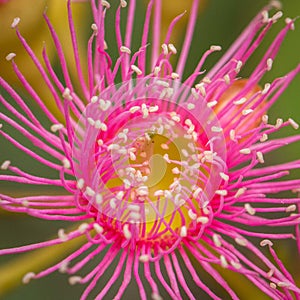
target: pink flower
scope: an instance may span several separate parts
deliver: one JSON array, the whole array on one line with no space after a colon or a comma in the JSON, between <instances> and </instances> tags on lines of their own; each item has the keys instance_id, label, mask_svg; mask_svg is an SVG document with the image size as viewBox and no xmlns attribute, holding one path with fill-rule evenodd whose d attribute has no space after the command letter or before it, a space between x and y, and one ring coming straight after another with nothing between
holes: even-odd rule
<instances>
[{"instance_id":1,"label":"pink flower","mask_svg":"<svg viewBox=\"0 0 300 300\"><path fill-rule=\"evenodd\" d=\"M183 46L175 70L170 60L178 51L169 40L174 26L183 15L178 16L170 25L168 33L160 48L160 1L149 1L139 50L131 49L135 6L135 2L121 0L115 18L116 39L119 55L115 61L109 56L105 36L106 13L110 8L108 1L90 2L93 14L92 34L87 45L87 79L80 60L70 4L68 0L69 27L78 75L78 83L72 80L59 39L46 14L45 19L56 47L63 79L59 78L44 49L42 63L38 60L18 29L18 17L12 23L18 37L45 81L64 117L62 123L53 115L19 70L12 52L7 57L24 88L44 113L47 123L38 120L22 98L4 79L0 78L1 86L14 101L14 106L0 94L0 101L9 113L0 113L3 124L0 134L19 149L59 174L56 179L33 175L14 166L7 159L0 168L11 172L0 175L0 180L32 185L46 185L66 189L61 196L46 195L17 197L1 194L1 207L9 211L26 213L41 219L81 222L78 228L70 233L60 229L56 239L26 246L0 250L0 255L25 252L61 243L86 235L88 242L55 265L37 274L30 272L23 277L24 284L57 271L68 273L70 284L89 284L80 298L85 299L92 293L102 299L119 278L123 278L114 299L121 298L130 281L135 281L141 299L148 299L145 285L150 283L152 299L161 299L161 294L167 294L173 299L196 299L199 291L192 289L184 274L188 272L198 288L214 299L220 299L214 290L198 274L199 267L212 276L234 300L239 297L222 276L218 266L244 276L272 299L300 299L300 290L272 247L277 239L299 239L299 197L281 198L279 192L299 190L300 179L284 178L289 171L300 166L300 160L264 167L264 157L271 151L300 140L300 135L268 140L269 135L285 126L299 127L295 121L278 119L275 125L269 124L266 113L300 70L300 64L288 74L269 83L263 83L262 76L271 70L274 59L287 32L294 29L293 19L286 19L286 24L247 79L240 79L240 71L272 26L283 15L280 11L269 17L269 12L277 2L263 9L212 69L204 73L203 68L206 57L222 48L214 45L204 53L192 74L184 79L183 74L193 35L199 1L194 1ZM4 130L7 123L32 142L32 148L22 144ZM80 271L101 252L105 253L96 267L89 272ZM117 265L108 283L100 284L101 278L116 259ZM125 37L120 28L122 10L127 11ZM149 39L151 17L154 35ZM266 246L271 255L266 255L260 248Z\"/></svg>"}]
</instances>

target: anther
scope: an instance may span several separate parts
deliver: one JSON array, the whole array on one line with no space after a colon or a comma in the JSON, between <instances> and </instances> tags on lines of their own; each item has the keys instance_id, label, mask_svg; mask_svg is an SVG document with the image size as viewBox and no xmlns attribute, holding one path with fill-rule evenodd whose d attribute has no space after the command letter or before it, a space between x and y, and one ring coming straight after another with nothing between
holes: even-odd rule
<instances>
[{"instance_id":1,"label":"anther","mask_svg":"<svg viewBox=\"0 0 300 300\"><path fill-rule=\"evenodd\" d=\"M230 180L229 179L229 176L226 174L222 172L219 173L219 174L222 179L226 181Z\"/></svg>"},{"instance_id":2,"label":"anther","mask_svg":"<svg viewBox=\"0 0 300 300\"><path fill-rule=\"evenodd\" d=\"M127 7L127 2L125 0L121 0L120 3L121 7L123 8Z\"/></svg>"},{"instance_id":3,"label":"anther","mask_svg":"<svg viewBox=\"0 0 300 300\"><path fill-rule=\"evenodd\" d=\"M251 153L251 149L249 148L244 148L239 151L242 155L243 154L247 155Z\"/></svg>"},{"instance_id":4,"label":"anther","mask_svg":"<svg viewBox=\"0 0 300 300\"><path fill-rule=\"evenodd\" d=\"M168 54L168 46L164 43L163 45L162 43L162 47L161 45L163 52L163 54L166 55Z\"/></svg>"},{"instance_id":5,"label":"anther","mask_svg":"<svg viewBox=\"0 0 300 300\"><path fill-rule=\"evenodd\" d=\"M226 196L228 194L227 190L217 190L216 189L215 194L222 196Z\"/></svg>"},{"instance_id":6,"label":"anther","mask_svg":"<svg viewBox=\"0 0 300 300\"><path fill-rule=\"evenodd\" d=\"M84 233L88 230L89 226L87 223L83 223L78 227L78 231L83 234Z\"/></svg>"},{"instance_id":7,"label":"anther","mask_svg":"<svg viewBox=\"0 0 300 300\"><path fill-rule=\"evenodd\" d=\"M228 85L230 84L230 77L227 73L223 78L224 78L225 83Z\"/></svg>"},{"instance_id":8,"label":"anther","mask_svg":"<svg viewBox=\"0 0 300 300\"><path fill-rule=\"evenodd\" d=\"M63 167L66 169L70 169L71 165L70 161L66 158L64 158L62 159Z\"/></svg>"},{"instance_id":9,"label":"anther","mask_svg":"<svg viewBox=\"0 0 300 300\"><path fill-rule=\"evenodd\" d=\"M246 211L249 215L255 215L256 212L254 208L248 203L247 202L244 206L244 207Z\"/></svg>"},{"instance_id":10,"label":"anther","mask_svg":"<svg viewBox=\"0 0 300 300\"><path fill-rule=\"evenodd\" d=\"M126 223L123 227L123 231L124 237L128 240L130 239L132 235L129 229L129 225L127 224Z\"/></svg>"},{"instance_id":11,"label":"anther","mask_svg":"<svg viewBox=\"0 0 300 300\"><path fill-rule=\"evenodd\" d=\"M140 262L144 262L144 263L149 261L149 255L145 254L143 254L139 256L139 260Z\"/></svg>"},{"instance_id":12,"label":"anther","mask_svg":"<svg viewBox=\"0 0 300 300\"><path fill-rule=\"evenodd\" d=\"M268 135L264 133L260 139L260 142L264 142L268 140Z\"/></svg>"},{"instance_id":13,"label":"anther","mask_svg":"<svg viewBox=\"0 0 300 300\"><path fill-rule=\"evenodd\" d=\"M207 103L207 107L211 108L215 106L215 104L216 106L218 102L216 100L212 100L214 101L211 101Z\"/></svg>"},{"instance_id":14,"label":"anther","mask_svg":"<svg viewBox=\"0 0 300 300\"><path fill-rule=\"evenodd\" d=\"M13 59L15 56L16 58L16 54L14 53L10 53L6 56L6 60L9 61Z\"/></svg>"},{"instance_id":15,"label":"anther","mask_svg":"<svg viewBox=\"0 0 300 300\"><path fill-rule=\"evenodd\" d=\"M17 18L14 18L12 23L11 26L12 29L15 29L18 25L21 19L19 17L15 17Z\"/></svg>"},{"instance_id":16,"label":"anther","mask_svg":"<svg viewBox=\"0 0 300 300\"><path fill-rule=\"evenodd\" d=\"M235 105L240 105L244 104L247 100L247 98L245 97L242 98L233 102Z\"/></svg>"},{"instance_id":17,"label":"anther","mask_svg":"<svg viewBox=\"0 0 300 300\"><path fill-rule=\"evenodd\" d=\"M36 274L33 272L28 272L30 273L25 274L22 279L23 284L28 284L33 278L34 280L34 278Z\"/></svg>"},{"instance_id":18,"label":"anther","mask_svg":"<svg viewBox=\"0 0 300 300\"><path fill-rule=\"evenodd\" d=\"M133 71L138 75L142 75L142 73L141 69L140 69L135 65L131 65L131 67L132 71Z\"/></svg>"},{"instance_id":19,"label":"anther","mask_svg":"<svg viewBox=\"0 0 300 300\"><path fill-rule=\"evenodd\" d=\"M78 179L77 184L78 185L76 185L78 189L83 189L84 185L84 180L85 179L82 178Z\"/></svg>"},{"instance_id":20,"label":"anther","mask_svg":"<svg viewBox=\"0 0 300 300\"><path fill-rule=\"evenodd\" d=\"M234 198L238 198L245 193L246 189L244 186L243 188L239 188L236 193L234 197Z\"/></svg>"},{"instance_id":21,"label":"anther","mask_svg":"<svg viewBox=\"0 0 300 300\"><path fill-rule=\"evenodd\" d=\"M64 90L62 95L64 99L71 101L74 99L72 98L70 89L67 87L68 88L64 88L66 89Z\"/></svg>"},{"instance_id":22,"label":"anther","mask_svg":"<svg viewBox=\"0 0 300 300\"><path fill-rule=\"evenodd\" d=\"M222 47L218 45L212 45L211 47L210 45L210 50L213 51L221 51L222 49Z\"/></svg>"},{"instance_id":23,"label":"anther","mask_svg":"<svg viewBox=\"0 0 300 300\"><path fill-rule=\"evenodd\" d=\"M187 235L187 230L186 226L182 226L180 230L180 236L182 237L186 237Z\"/></svg>"},{"instance_id":24,"label":"anther","mask_svg":"<svg viewBox=\"0 0 300 300\"><path fill-rule=\"evenodd\" d=\"M58 238L63 242L64 242L68 240L68 236L65 232L64 229L59 229L58 232Z\"/></svg>"},{"instance_id":25,"label":"anther","mask_svg":"<svg viewBox=\"0 0 300 300\"><path fill-rule=\"evenodd\" d=\"M104 232L104 228L97 223L94 223L93 226L94 230L99 234L102 234Z\"/></svg>"},{"instance_id":26,"label":"anther","mask_svg":"<svg viewBox=\"0 0 300 300\"><path fill-rule=\"evenodd\" d=\"M242 115L245 116L253 112L253 109L246 109L242 111Z\"/></svg>"},{"instance_id":27,"label":"anther","mask_svg":"<svg viewBox=\"0 0 300 300\"><path fill-rule=\"evenodd\" d=\"M279 11L275 13L272 17L273 18L271 18L274 23L278 20L283 16L283 12L281 11Z\"/></svg>"},{"instance_id":28,"label":"anther","mask_svg":"<svg viewBox=\"0 0 300 300\"><path fill-rule=\"evenodd\" d=\"M122 46L121 45L120 50L122 53L126 53L130 55L131 54L131 50L127 47L126 46Z\"/></svg>"},{"instance_id":29,"label":"anther","mask_svg":"<svg viewBox=\"0 0 300 300\"><path fill-rule=\"evenodd\" d=\"M290 25L290 29L293 30L295 30L295 26L293 20L290 18L286 18L285 21L286 24L289 25Z\"/></svg>"},{"instance_id":30,"label":"anther","mask_svg":"<svg viewBox=\"0 0 300 300\"><path fill-rule=\"evenodd\" d=\"M280 281L278 282L277 283L278 287L289 287L290 285L290 283L281 281Z\"/></svg>"},{"instance_id":31,"label":"anther","mask_svg":"<svg viewBox=\"0 0 300 300\"><path fill-rule=\"evenodd\" d=\"M239 73L242 67L243 63L241 60L238 60L236 65L235 72L238 73Z\"/></svg>"},{"instance_id":32,"label":"anther","mask_svg":"<svg viewBox=\"0 0 300 300\"><path fill-rule=\"evenodd\" d=\"M273 246L273 244L270 240L266 239L265 239L260 242L260 246L263 247L267 246L267 245L271 247Z\"/></svg>"},{"instance_id":33,"label":"anther","mask_svg":"<svg viewBox=\"0 0 300 300\"><path fill-rule=\"evenodd\" d=\"M80 282L82 279L82 277L78 276L71 276L68 281L69 281L70 286L71 285L74 285L78 283L80 283Z\"/></svg>"},{"instance_id":34,"label":"anther","mask_svg":"<svg viewBox=\"0 0 300 300\"><path fill-rule=\"evenodd\" d=\"M198 223L204 224L203 225L208 223L209 219L208 217L200 216L202 217L198 217L196 220L197 224Z\"/></svg>"},{"instance_id":35,"label":"anther","mask_svg":"<svg viewBox=\"0 0 300 300\"><path fill-rule=\"evenodd\" d=\"M1 170L7 170L9 167L11 163L11 161L7 160L3 162L0 167Z\"/></svg>"},{"instance_id":36,"label":"anther","mask_svg":"<svg viewBox=\"0 0 300 300\"><path fill-rule=\"evenodd\" d=\"M98 32L98 27L94 22L91 26L92 31L93 29L94 34L97 34Z\"/></svg>"},{"instance_id":37,"label":"anther","mask_svg":"<svg viewBox=\"0 0 300 300\"><path fill-rule=\"evenodd\" d=\"M287 212L291 212L296 211L296 207L297 208L295 204L291 205L287 207L286 207L285 211Z\"/></svg>"},{"instance_id":38,"label":"anther","mask_svg":"<svg viewBox=\"0 0 300 300\"><path fill-rule=\"evenodd\" d=\"M174 79L178 79L180 77L178 73L174 72L171 73L171 78Z\"/></svg>"},{"instance_id":39,"label":"anther","mask_svg":"<svg viewBox=\"0 0 300 300\"><path fill-rule=\"evenodd\" d=\"M95 194L95 192L91 187L87 186L85 192L86 190L86 194L91 197L93 197Z\"/></svg>"},{"instance_id":40,"label":"anther","mask_svg":"<svg viewBox=\"0 0 300 300\"><path fill-rule=\"evenodd\" d=\"M267 61L267 69L269 72L272 68L273 63L273 59L272 58L268 58Z\"/></svg>"},{"instance_id":41,"label":"anther","mask_svg":"<svg viewBox=\"0 0 300 300\"><path fill-rule=\"evenodd\" d=\"M222 245L221 241L219 237L219 235L215 234L213 234L212 239L213 237L213 241L216 247L221 247Z\"/></svg>"},{"instance_id":42,"label":"anther","mask_svg":"<svg viewBox=\"0 0 300 300\"><path fill-rule=\"evenodd\" d=\"M173 45L175 44L168 44L168 47L170 51L174 54L177 54L177 50L175 46Z\"/></svg>"},{"instance_id":43,"label":"anther","mask_svg":"<svg viewBox=\"0 0 300 300\"><path fill-rule=\"evenodd\" d=\"M295 122L292 118L289 118L288 121L291 126L296 130L299 128L299 124Z\"/></svg>"},{"instance_id":44,"label":"anther","mask_svg":"<svg viewBox=\"0 0 300 300\"><path fill-rule=\"evenodd\" d=\"M269 284L272 289L276 289L277 287L277 286L274 282L270 282L270 284Z\"/></svg>"},{"instance_id":45,"label":"anther","mask_svg":"<svg viewBox=\"0 0 300 300\"><path fill-rule=\"evenodd\" d=\"M55 133L56 132L62 129L63 128L64 128L63 124L53 124L50 128L51 131Z\"/></svg>"},{"instance_id":46,"label":"anther","mask_svg":"<svg viewBox=\"0 0 300 300\"><path fill-rule=\"evenodd\" d=\"M275 128L278 129L282 126L283 122L283 119L279 118L276 120Z\"/></svg>"},{"instance_id":47,"label":"anther","mask_svg":"<svg viewBox=\"0 0 300 300\"><path fill-rule=\"evenodd\" d=\"M105 0L101 0L101 2L102 6L103 6L108 9L110 8L110 3L109 2Z\"/></svg>"},{"instance_id":48,"label":"anther","mask_svg":"<svg viewBox=\"0 0 300 300\"><path fill-rule=\"evenodd\" d=\"M238 245L242 246L246 246L247 244L247 240L245 238L237 237L236 239L235 237L235 241Z\"/></svg>"},{"instance_id":49,"label":"anther","mask_svg":"<svg viewBox=\"0 0 300 300\"><path fill-rule=\"evenodd\" d=\"M258 151L256 154L257 158L260 163L264 163L264 158L262 152Z\"/></svg>"},{"instance_id":50,"label":"anther","mask_svg":"<svg viewBox=\"0 0 300 300\"><path fill-rule=\"evenodd\" d=\"M228 263L224 255L221 255L220 258L221 265L223 268L227 268L228 267Z\"/></svg>"},{"instance_id":51,"label":"anther","mask_svg":"<svg viewBox=\"0 0 300 300\"><path fill-rule=\"evenodd\" d=\"M266 83L264 86L264 88L261 92L262 96L263 95L267 94L271 86L271 84L270 83Z\"/></svg>"}]
</instances>

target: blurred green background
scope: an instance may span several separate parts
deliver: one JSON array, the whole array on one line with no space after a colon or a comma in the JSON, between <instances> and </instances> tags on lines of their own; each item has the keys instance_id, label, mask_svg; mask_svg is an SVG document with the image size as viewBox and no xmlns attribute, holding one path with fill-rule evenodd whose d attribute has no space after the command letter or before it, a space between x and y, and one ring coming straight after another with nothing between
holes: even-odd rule
<instances>
[{"instance_id":1,"label":"blurred green background","mask_svg":"<svg viewBox=\"0 0 300 300\"><path fill-rule=\"evenodd\" d=\"M222 53L229 47L243 29L267 2L262 0L225 0L206 0L199 17L195 34L186 69L187 74L192 71L204 51L212 45L221 45L223 49ZM61 222L47 222L43 220L38 220L27 216L7 213L0 211L0 248L11 247L46 240L56 235L58 229L67 224ZM55 299L77 299L85 286L69 286L66 275L55 273L45 278L32 281L28 286L18 285L8 293L1 296L1 286L0 290L0 299L12 300L27 299L37 300L42 299L46 300ZM285 74L294 68L300 63L300 29L296 20L296 31L288 33L271 71L263 80L267 82L274 78ZM300 123L300 74L292 83L279 100L269 112L271 123L280 117L285 120L290 117ZM12 159L14 165L30 168L34 174L41 172L41 166L21 153L17 151L2 138L0 138L0 160ZM252 61L254 63L261 57L271 40L284 25L284 18L300 16L300 1L282 0L284 17L276 24L263 45L255 54ZM278 242L286 250L279 253L291 272L296 276L298 283L300 282L299 259L296 255L295 245L290 243L286 244ZM266 163L271 164L300 158L300 144L297 143L266 156ZM254 295L259 299L269 299L266 297L258 295L258 292L249 285L242 286L237 276L232 278L237 280L236 284L242 299L252 299ZM0 191L12 191L17 194L25 194L33 187L23 187L18 190L13 185L0 183ZM10 262L22 256L13 256L0 257L0 276L5 276L1 270ZM30 30L26 34L28 40L33 39L37 41L37 49L41 53L44 38L40 39L38 34L31 34ZM211 56L204 67L209 70L222 54L218 53ZM138 1L136 16L141 19L145 10L144 1ZM295 130L291 128L286 128L274 136L283 136L289 134L295 134ZM131 284L124 299L132 299L133 294L132 289L136 289L135 285ZM295 178L300 178L300 170L294 170L291 175ZM82 21L82 28L89 28L91 21ZM6 73L5 67L1 64L1 76ZM175 5L183 0L170 1L170 5ZM181 45L182 37L175 41L176 45ZM56 176L55 172L49 172L47 176ZM112 299L114 291L105 298ZM204 300L210 298L199 293ZM60 15L55 14L58 23ZM14 41L11 36L8 45ZM113 30L113 26L108 26L108 30ZM30 258L39 259L36 255ZM0 60L4 60L2 52ZM108 17L114 13L109 12ZM137 32L142 28L136 28ZM33 26L31 30L37 29ZM10 69L9 64L5 66ZM16 16L20 12L16 11ZM246 69L244 74L248 74Z\"/></svg>"}]
</instances>

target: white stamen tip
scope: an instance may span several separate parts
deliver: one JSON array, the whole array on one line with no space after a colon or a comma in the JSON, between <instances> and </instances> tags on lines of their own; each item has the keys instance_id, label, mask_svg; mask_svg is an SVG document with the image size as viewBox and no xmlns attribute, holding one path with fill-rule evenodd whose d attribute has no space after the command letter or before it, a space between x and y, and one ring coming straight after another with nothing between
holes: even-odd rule
<instances>
[{"instance_id":1,"label":"white stamen tip","mask_svg":"<svg viewBox=\"0 0 300 300\"><path fill-rule=\"evenodd\" d=\"M248 203L247 202L244 206L245 209L247 213L251 215L255 215L256 212L254 208Z\"/></svg>"},{"instance_id":2,"label":"white stamen tip","mask_svg":"<svg viewBox=\"0 0 300 300\"><path fill-rule=\"evenodd\" d=\"M16 54L14 53L10 53L6 56L6 60L9 61L13 59L15 56L16 58Z\"/></svg>"},{"instance_id":3,"label":"white stamen tip","mask_svg":"<svg viewBox=\"0 0 300 300\"><path fill-rule=\"evenodd\" d=\"M73 100L72 95L71 97L71 92L69 88L65 88L65 89L62 95L64 99L71 101Z\"/></svg>"},{"instance_id":4,"label":"white stamen tip","mask_svg":"<svg viewBox=\"0 0 300 300\"><path fill-rule=\"evenodd\" d=\"M257 158L260 163L264 163L264 158L262 152L258 151L256 154Z\"/></svg>"},{"instance_id":5,"label":"white stamen tip","mask_svg":"<svg viewBox=\"0 0 300 300\"><path fill-rule=\"evenodd\" d=\"M273 63L273 59L272 58L268 58L267 61L267 69L269 72L272 68Z\"/></svg>"},{"instance_id":6,"label":"white stamen tip","mask_svg":"<svg viewBox=\"0 0 300 300\"><path fill-rule=\"evenodd\" d=\"M99 234L102 234L104 232L104 228L98 224L96 223L94 223L93 226L94 230Z\"/></svg>"},{"instance_id":7,"label":"white stamen tip","mask_svg":"<svg viewBox=\"0 0 300 300\"><path fill-rule=\"evenodd\" d=\"M224 130L220 127L216 126L212 126L211 129L212 133L213 132L219 133L223 131Z\"/></svg>"},{"instance_id":8,"label":"white stamen tip","mask_svg":"<svg viewBox=\"0 0 300 300\"><path fill-rule=\"evenodd\" d=\"M163 54L166 55L168 54L168 46L164 43L163 45L162 43L162 47L161 45L163 52Z\"/></svg>"},{"instance_id":9,"label":"white stamen tip","mask_svg":"<svg viewBox=\"0 0 300 300\"><path fill-rule=\"evenodd\" d=\"M215 100L211 101L207 103L207 107L211 108L218 104L219 103Z\"/></svg>"},{"instance_id":10,"label":"white stamen tip","mask_svg":"<svg viewBox=\"0 0 300 300\"><path fill-rule=\"evenodd\" d=\"M7 160L5 161L1 164L1 165L0 169L3 170L7 170L9 167L11 163L11 161Z\"/></svg>"},{"instance_id":11,"label":"white stamen tip","mask_svg":"<svg viewBox=\"0 0 300 300\"><path fill-rule=\"evenodd\" d=\"M64 242L68 240L68 236L64 231L64 229L59 229L58 232L58 236L61 241Z\"/></svg>"},{"instance_id":12,"label":"white stamen tip","mask_svg":"<svg viewBox=\"0 0 300 300\"><path fill-rule=\"evenodd\" d=\"M120 3L121 7L123 8L127 7L127 2L125 0L121 0Z\"/></svg>"},{"instance_id":13,"label":"white stamen tip","mask_svg":"<svg viewBox=\"0 0 300 300\"><path fill-rule=\"evenodd\" d=\"M83 189L84 185L84 183L85 183L83 178L79 178L81 179L78 179L77 184L78 185L76 185L78 189Z\"/></svg>"},{"instance_id":14,"label":"white stamen tip","mask_svg":"<svg viewBox=\"0 0 300 300\"><path fill-rule=\"evenodd\" d=\"M63 163L63 167L66 169L70 169L71 165L69 160L67 158L63 158L62 163Z\"/></svg>"},{"instance_id":15,"label":"white stamen tip","mask_svg":"<svg viewBox=\"0 0 300 300\"><path fill-rule=\"evenodd\" d=\"M85 191L88 196L93 197L95 194L95 192L91 187L87 186Z\"/></svg>"},{"instance_id":16,"label":"white stamen tip","mask_svg":"<svg viewBox=\"0 0 300 300\"><path fill-rule=\"evenodd\" d=\"M68 280L70 285L74 285L78 283L81 283L79 282L83 279L79 276L73 276L68 279L70 280Z\"/></svg>"},{"instance_id":17,"label":"white stamen tip","mask_svg":"<svg viewBox=\"0 0 300 300\"><path fill-rule=\"evenodd\" d=\"M245 97L242 98L233 102L235 105L239 105L244 104L247 100L247 98Z\"/></svg>"},{"instance_id":18,"label":"white stamen tip","mask_svg":"<svg viewBox=\"0 0 300 300\"><path fill-rule=\"evenodd\" d=\"M215 234L213 234L212 239L213 237L213 241L216 247L221 247L222 245L219 235Z\"/></svg>"},{"instance_id":19,"label":"white stamen tip","mask_svg":"<svg viewBox=\"0 0 300 300\"><path fill-rule=\"evenodd\" d=\"M30 273L25 274L22 279L23 284L28 284L33 278L34 280L34 278L36 274L33 272L28 272Z\"/></svg>"},{"instance_id":20,"label":"white stamen tip","mask_svg":"<svg viewBox=\"0 0 300 300\"><path fill-rule=\"evenodd\" d=\"M108 9L110 8L110 3L109 2L105 0L101 0L101 2L102 6L103 6Z\"/></svg>"},{"instance_id":21,"label":"white stamen tip","mask_svg":"<svg viewBox=\"0 0 300 300\"><path fill-rule=\"evenodd\" d=\"M227 190L217 190L214 192L218 195L222 196L226 196L228 194Z\"/></svg>"},{"instance_id":22,"label":"white stamen tip","mask_svg":"<svg viewBox=\"0 0 300 300\"><path fill-rule=\"evenodd\" d=\"M126 239L128 240L130 239L132 235L129 229L129 225L127 224L126 223L123 227L123 233Z\"/></svg>"},{"instance_id":23,"label":"white stamen tip","mask_svg":"<svg viewBox=\"0 0 300 300\"><path fill-rule=\"evenodd\" d=\"M289 287L290 285L290 283L281 281L280 281L277 283L278 287Z\"/></svg>"},{"instance_id":24,"label":"white stamen tip","mask_svg":"<svg viewBox=\"0 0 300 300\"><path fill-rule=\"evenodd\" d=\"M239 188L236 193L234 197L234 198L238 198L245 193L246 189L244 186L243 188Z\"/></svg>"},{"instance_id":25,"label":"white stamen tip","mask_svg":"<svg viewBox=\"0 0 300 300\"><path fill-rule=\"evenodd\" d=\"M291 212L296 211L296 207L297 208L295 204L291 205L285 208L287 209L284 211L288 212Z\"/></svg>"},{"instance_id":26,"label":"white stamen tip","mask_svg":"<svg viewBox=\"0 0 300 300\"><path fill-rule=\"evenodd\" d=\"M222 49L222 47L218 45L212 45L210 48L211 51L221 51Z\"/></svg>"},{"instance_id":27,"label":"white stamen tip","mask_svg":"<svg viewBox=\"0 0 300 300\"><path fill-rule=\"evenodd\" d=\"M251 149L247 148L244 148L239 151L241 154L245 154L246 155L251 153Z\"/></svg>"},{"instance_id":28,"label":"white stamen tip","mask_svg":"<svg viewBox=\"0 0 300 300\"><path fill-rule=\"evenodd\" d=\"M272 289L276 289L277 287L277 286L274 282L270 282L270 284L269 284Z\"/></svg>"},{"instance_id":29,"label":"white stamen tip","mask_svg":"<svg viewBox=\"0 0 300 300\"><path fill-rule=\"evenodd\" d=\"M239 245L242 246L246 246L247 244L247 240L243 238L239 237L235 238L235 242Z\"/></svg>"},{"instance_id":30,"label":"white stamen tip","mask_svg":"<svg viewBox=\"0 0 300 300\"><path fill-rule=\"evenodd\" d=\"M273 247L273 244L270 240L266 239L265 239L260 242L260 246L265 247L263 246L267 246L267 245L271 247L272 245Z\"/></svg>"},{"instance_id":31,"label":"white stamen tip","mask_svg":"<svg viewBox=\"0 0 300 300\"><path fill-rule=\"evenodd\" d=\"M132 71L133 71L138 75L142 75L142 70L140 69L135 65L131 65L131 67Z\"/></svg>"},{"instance_id":32,"label":"white stamen tip","mask_svg":"<svg viewBox=\"0 0 300 300\"><path fill-rule=\"evenodd\" d=\"M275 22L280 19L283 15L283 12L281 11L279 11L275 13L272 17L272 21Z\"/></svg>"},{"instance_id":33,"label":"white stamen tip","mask_svg":"<svg viewBox=\"0 0 300 300\"><path fill-rule=\"evenodd\" d=\"M78 231L83 234L84 233L88 230L89 226L87 223L83 223L78 227Z\"/></svg>"},{"instance_id":34,"label":"white stamen tip","mask_svg":"<svg viewBox=\"0 0 300 300\"><path fill-rule=\"evenodd\" d=\"M21 19L19 17L15 17L17 18L14 18L12 24L11 23L11 28L13 28L13 29L17 27Z\"/></svg>"},{"instance_id":35,"label":"white stamen tip","mask_svg":"<svg viewBox=\"0 0 300 300\"><path fill-rule=\"evenodd\" d=\"M200 216L202 217L198 217L196 220L197 223L206 224L208 223L209 219L208 217Z\"/></svg>"},{"instance_id":36,"label":"white stamen tip","mask_svg":"<svg viewBox=\"0 0 300 300\"><path fill-rule=\"evenodd\" d=\"M222 179L226 181L230 180L229 179L229 176L226 174L222 172L219 173L219 174Z\"/></svg>"},{"instance_id":37,"label":"white stamen tip","mask_svg":"<svg viewBox=\"0 0 300 300\"><path fill-rule=\"evenodd\" d=\"M228 267L228 263L224 255L221 255L220 257L221 265L223 268L227 268Z\"/></svg>"},{"instance_id":38,"label":"white stamen tip","mask_svg":"<svg viewBox=\"0 0 300 300\"><path fill-rule=\"evenodd\" d=\"M227 73L223 78L224 78L225 83L228 85L230 84L230 77Z\"/></svg>"},{"instance_id":39,"label":"white stamen tip","mask_svg":"<svg viewBox=\"0 0 300 300\"><path fill-rule=\"evenodd\" d=\"M180 230L180 236L182 237L186 237L187 235L187 230L186 226L182 226Z\"/></svg>"},{"instance_id":40,"label":"white stamen tip","mask_svg":"<svg viewBox=\"0 0 300 300\"><path fill-rule=\"evenodd\" d=\"M56 132L64 128L63 124L53 124L50 128L51 131L55 133Z\"/></svg>"},{"instance_id":41,"label":"white stamen tip","mask_svg":"<svg viewBox=\"0 0 300 300\"><path fill-rule=\"evenodd\" d=\"M91 26L91 28L94 32L96 35L98 32L98 27L94 22Z\"/></svg>"},{"instance_id":42,"label":"white stamen tip","mask_svg":"<svg viewBox=\"0 0 300 300\"><path fill-rule=\"evenodd\" d=\"M145 254L143 254L139 256L139 260L140 262L144 262L144 263L149 261L149 255Z\"/></svg>"},{"instance_id":43,"label":"white stamen tip","mask_svg":"<svg viewBox=\"0 0 300 300\"><path fill-rule=\"evenodd\" d=\"M253 112L253 109L246 109L242 111L242 115L245 116Z\"/></svg>"},{"instance_id":44,"label":"white stamen tip","mask_svg":"<svg viewBox=\"0 0 300 300\"><path fill-rule=\"evenodd\" d=\"M170 51L174 54L177 54L177 50L175 46L173 45L175 44L168 44L168 47Z\"/></svg>"},{"instance_id":45,"label":"white stamen tip","mask_svg":"<svg viewBox=\"0 0 300 300\"><path fill-rule=\"evenodd\" d=\"M122 53L126 53L130 55L131 54L131 50L127 47L126 46L122 46L121 45L120 50Z\"/></svg>"},{"instance_id":46,"label":"white stamen tip","mask_svg":"<svg viewBox=\"0 0 300 300\"><path fill-rule=\"evenodd\" d=\"M289 118L288 121L291 126L296 130L299 129L299 124L295 122L292 118Z\"/></svg>"}]
</instances>

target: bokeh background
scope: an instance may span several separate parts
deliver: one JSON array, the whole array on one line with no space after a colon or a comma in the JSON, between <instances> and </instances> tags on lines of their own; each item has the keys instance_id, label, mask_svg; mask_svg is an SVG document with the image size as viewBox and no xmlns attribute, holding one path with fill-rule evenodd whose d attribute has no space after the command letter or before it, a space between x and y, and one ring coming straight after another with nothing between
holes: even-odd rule
<instances>
[{"instance_id":1,"label":"bokeh background","mask_svg":"<svg viewBox=\"0 0 300 300\"><path fill-rule=\"evenodd\" d=\"M47 13L53 22L65 46L70 42L65 34L67 24L65 10L66 2L62 0L42 0L38 1L30 0L12 0L7 3L0 4L0 75L7 79L23 94L22 90L15 79L11 71L11 66L4 58L10 52L17 52L17 62L31 79L38 91L43 94L49 106L55 111L46 90L33 70L31 64L22 51L14 33L9 27L14 16L21 16L20 30L39 55L45 42L50 56L54 49L50 41L43 21L42 14L47 6ZM187 74L192 70L204 51L212 45L221 45L224 51L229 47L243 29L267 2L263 0L225 0L207 0L202 2L196 29L186 69ZM44 258L54 260L60 257L61 249L53 249L26 255L13 255L5 257L0 257L0 299L10 300L29 299L35 300L42 299L46 300L57 299L78 299L84 286L69 286L66 275L55 273L45 278L32 281L29 285L23 286L20 282L21 275L31 270L24 271L26 266L35 262L40 265ZM71 225L61 222L48 222L21 215L0 211L0 248L12 247L46 240L55 236L59 228ZM274 78L285 74L300 63L300 30L299 21L296 21L296 30L289 32L273 65L273 69L262 81L267 82ZM300 123L300 74L269 112L271 124L279 117L285 120L290 117ZM0 161L10 159L14 165L18 165L25 169L30 169L35 175L41 172L55 178L55 173L43 168L27 156L16 150L2 138L0 138ZM275 249L279 249L279 254L291 272L295 274L296 280L300 285L299 257L294 243L276 242ZM80 22L77 27L83 44L88 37L89 28L91 23L90 13L85 3L75 3L74 8L75 19ZM295 143L265 157L266 165L300 158L300 143ZM228 274L228 279L236 288L241 299L269 299L258 292L251 284L247 284L238 277ZM177 14L189 8L191 1L173 0L164 0L166 7L163 17L166 25ZM272 39L284 24L283 17L275 26L263 44L254 55L250 63L243 72L246 77L251 70L251 65L255 64L267 48ZM17 195L26 195L30 190L37 194L41 188L37 187L17 187L12 184L5 184L0 182L0 192L7 192ZM282 0L284 17L300 17L300 1ZM183 39L186 17L184 17L171 40L179 49ZM137 25L142 20L145 10L145 1L138 0L137 11ZM206 63L205 68L209 69L220 58L221 52L211 56ZM294 128L286 128L273 137L295 134ZM136 294L131 291L137 287L131 284L124 299L131 299ZM295 170L290 173L293 178L300 178L300 170ZM133 40L141 33L141 26L136 26ZM108 37L113 36L113 22L108 27ZM199 293L199 299L210 299ZM111 54L116 56L116 49L110 49ZM105 298L112 299L114 291ZM108 18L113 15L113 11L108 11ZM31 102L30 106L34 111L35 107ZM75 245L69 245L69 252ZM5 112L4 108L0 106L0 111ZM70 54L67 59L72 63ZM55 193L52 189L47 193ZM207 275L201 272L202 277ZM109 37L106 42L110 43Z\"/></svg>"}]
</instances>

